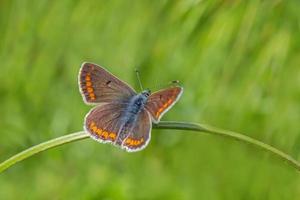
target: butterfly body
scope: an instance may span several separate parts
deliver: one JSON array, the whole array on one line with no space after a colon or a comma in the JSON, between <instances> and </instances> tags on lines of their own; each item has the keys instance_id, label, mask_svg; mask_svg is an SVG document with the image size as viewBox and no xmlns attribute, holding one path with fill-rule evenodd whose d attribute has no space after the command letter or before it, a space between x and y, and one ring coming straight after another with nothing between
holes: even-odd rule
<instances>
[{"instance_id":1,"label":"butterfly body","mask_svg":"<svg viewBox=\"0 0 300 200\"><path fill-rule=\"evenodd\" d=\"M130 99L125 101L129 103L124 103L125 105L124 112L120 115L120 120L122 123L118 137L115 142L115 144L120 145L121 145L124 140L124 138L126 138L133 128L133 126L138 118L140 113L144 108L150 93L149 89L144 91L131 97Z\"/></svg>"},{"instance_id":2,"label":"butterfly body","mask_svg":"<svg viewBox=\"0 0 300 200\"><path fill-rule=\"evenodd\" d=\"M85 117L84 128L90 135L94 139L103 143L111 143L124 149L129 152L133 152L138 151L146 147L150 140L150 136L152 125L152 123L158 123L163 114L172 107L182 94L183 89L180 87L171 87L151 94L150 90L145 90L140 93L136 93L130 86L120 80L103 68L95 64L89 63L83 63L79 75L79 85L84 101L88 104L98 105L90 111Z\"/></svg>"},{"instance_id":3,"label":"butterfly body","mask_svg":"<svg viewBox=\"0 0 300 200\"><path fill-rule=\"evenodd\" d=\"M126 113L128 116L134 118L134 116L140 112L144 107L147 101L148 97L145 93L141 93L132 97L128 104L127 111L129 113Z\"/></svg>"}]
</instances>

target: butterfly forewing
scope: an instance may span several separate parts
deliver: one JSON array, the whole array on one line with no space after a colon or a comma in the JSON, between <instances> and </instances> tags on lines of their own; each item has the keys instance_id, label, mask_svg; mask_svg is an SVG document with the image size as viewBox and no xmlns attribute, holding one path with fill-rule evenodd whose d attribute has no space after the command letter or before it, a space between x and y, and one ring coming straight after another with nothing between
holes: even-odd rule
<instances>
[{"instance_id":1,"label":"butterfly forewing","mask_svg":"<svg viewBox=\"0 0 300 200\"><path fill-rule=\"evenodd\" d=\"M96 103L108 103L117 101L118 102L131 97L137 93L128 85L124 82L120 80L113 75L102 67L95 64L89 63L83 63L79 75L79 85L84 101L87 103L95 104Z\"/></svg>"},{"instance_id":2,"label":"butterfly forewing","mask_svg":"<svg viewBox=\"0 0 300 200\"><path fill-rule=\"evenodd\" d=\"M141 150L146 147L150 140L151 132L151 126L152 128L151 119L149 114L146 110L142 110L139 114L136 121L134 123L133 127L129 133L128 134L127 138L123 140L122 147L124 148L129 152L133 152Z\"/></svg>"},{"instance_id":3,"label":"butterfly forewing","mask_svg":"<svg viewBox=\"0 0 300 200\"><path fill-rule=\"evenodd\" d=\"M87 132L95 139L101 142L109 142L113 143L117 140L118 133L122 126L122 122L121 122L120 118L124 110L124 106L125 105L121 104L107 103L109 104L100 105L91 110L87 115L85 119L85 123L84 126Z\"/></svg>"},{"instance_id":4,"label":"butterfly forewing","mask_svg":"<svg viewBox=\"0 0 300 200\"><path fill-rule=\"evenodd\" d=\"M183 87L171 87L151 94L145 106L146 110L151 114L152 118L155 123L158 123L163 114L175 104L181 95L183 91Z\"/></svg>"}]
</instances>

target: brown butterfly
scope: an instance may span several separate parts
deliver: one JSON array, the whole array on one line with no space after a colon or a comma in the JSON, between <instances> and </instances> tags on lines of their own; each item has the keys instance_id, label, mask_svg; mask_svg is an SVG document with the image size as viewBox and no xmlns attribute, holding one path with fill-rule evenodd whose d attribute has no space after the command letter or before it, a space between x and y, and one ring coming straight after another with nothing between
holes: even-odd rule
<instances>
[{"instance_id":1,"label":"brown butterfly","mask_svg":"<svg viewBox=\"0 0 300 200\"><path fill-rule=\"evenodd\" d=\"M146 147L150 140L151 134L152 123L158 123L163 115L177 102L183 91L183 87L175 86L155 92L151 94L150 90L144 90L140 93L138 93L127 84L119 79L102 67L92 63L83 63L79 73L79 85L80 91L86 104L91 105L97 105L85 116L84 128L90 135L94 139L103 143L111 143L129 152L133 152L141 150Z\"/></svg>"}]
</instances>

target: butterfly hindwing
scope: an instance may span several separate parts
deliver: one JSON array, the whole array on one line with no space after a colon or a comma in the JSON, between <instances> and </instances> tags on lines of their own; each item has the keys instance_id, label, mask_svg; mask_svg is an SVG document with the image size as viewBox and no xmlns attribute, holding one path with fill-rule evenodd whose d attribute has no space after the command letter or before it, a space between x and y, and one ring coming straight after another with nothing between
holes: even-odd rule
<instances>
[{"instance_id":1,"label":"butterfly hindwing","mask_svg":"<svg viewBox=\"0 0 300 200\"><path fill-rule=\"evenodd\" d=\"M100 105L91 110L86 116L84 126L86 130L92 137L98 141L105 143L107 142L114 143L116 140L118 136L118 132L119 132L122 126L122 124L120 120L120 115L121 117L123 110L124 112L124 106L123 104L119 104L107 103L109 104Z\"/></svg>"},{"instance_id":2,"label":"butterfly hindwing","mask_svg":"<svg viewBox=\"0 0 300 200\"><path fill-rule=\"evenodd\" d=\"M89 133L92 138L100 142L105 143L112 143L124 149L129 152L133 152L141 150L147 145L150 139L151 125L151 120L150 116L146 110L142 110L137 117L136 121L130 124L124 124L120 118L124 110L123 107L125 106L118 104L104 104L96 107L89 112L86 117L84 126L86 131ZM117 141L120 140L120 142Z\"/></svg>"},{"instance_id":3,"label":"butterfly hindwing","mask_svg":"<svg viewBox=\"0 0 300 200\"><path fill-rule=\"evenodd\" d=\"M135 152L141 150L146 147L150 140L151 135L151 131L152 125L150 116L148 112L144 109L139 113L139 114L132 128L128 133L126 139L123 140L122 147L126 149L126 151L131 152Z\"/></svg>"},{"instance_id":4,"label":"butterfly hindwing","mask_svg":"<svg viewBox=\"0 0 300 200\"><path fill-rule=\"evenodd\" d=\"M81 93L85 102L89 104L102 103L108 103L125 99L137 94L129 85L122 81L106 70L104 68L92 63L83 63L80 70L79 77L79 85Z\"/></svg>"},{"instance_id":5,"label":"butterfly hindwing","mask_svg":"<svg viewBox=\"0 0 300 200\"><path fill-rule=\"evenodd\" d=\"M145 107L149 112L152 116L153 122L158 123L160 119L163 115L169 109L177 102L183 91L182 87L175 86L177 87L173 87L161 90L150 95Z\"/></svg>"}]
</instances>

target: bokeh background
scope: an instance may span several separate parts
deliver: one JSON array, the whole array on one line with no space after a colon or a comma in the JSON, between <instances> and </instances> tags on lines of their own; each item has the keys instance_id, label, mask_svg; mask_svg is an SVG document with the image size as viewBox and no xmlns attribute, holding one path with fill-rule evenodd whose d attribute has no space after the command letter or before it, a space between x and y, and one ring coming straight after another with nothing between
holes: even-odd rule
<instances>
[{"instance_id":1,"label":"bokeh background","mask_svg":"<svg viewBox=\"0 0 300 200\"><path fill-rule=\"evenodd\" d=\"M88 61L100 64L139 90L134 70L139 67L143 84L155 91L172 80L179 80L186 90L179 102L164 116L164 120L178 120L198 122L240 132L278 147L300 160L300 2L279 0L269 1L210 0L164 1L78 0L51 1L39 0L1 0L0 5L0 155L1 161L18 152L41 142L70 133L82 130L83 118L91 107L84 104L78 90L77 79L78 71L82 62ZM101 144L89 139L68 144L42 153L16 165L0 175L0 199L171 199L204 199L208 200L225 199L229 200L236 199L252 200L259 199L300 199L300 177L296 170L271 155L253 147L221 137L176 130L153 130L151 143L144 151L130 154L108 145Z\"/></svg>"}]
</instances>

